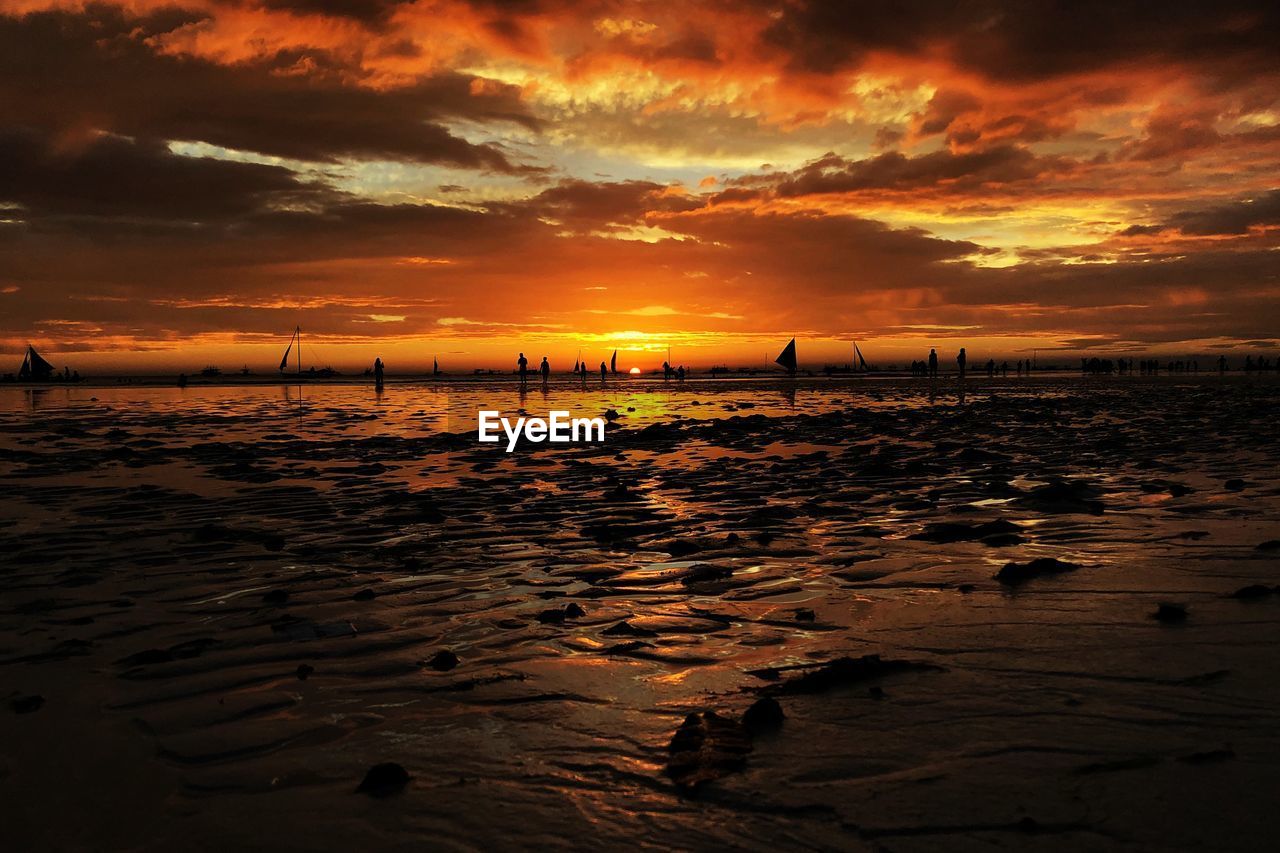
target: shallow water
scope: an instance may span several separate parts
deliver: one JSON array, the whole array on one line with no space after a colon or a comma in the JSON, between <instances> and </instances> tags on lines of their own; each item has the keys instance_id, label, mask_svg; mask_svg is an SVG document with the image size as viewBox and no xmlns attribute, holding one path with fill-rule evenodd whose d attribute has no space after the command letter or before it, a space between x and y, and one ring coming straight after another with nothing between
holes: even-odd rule
<instances>
[{"instance_id":1,"label":"shallow water","mask_svg":"<svg viewBox=\"0 0 1280 853\"><path fill-rule=\"evenodd\" d=\"M1228 596L1247 584L1277 585L1280 504L1275 381L1209 377L1192 381L1042 379L971 383L962 406L953 387L903 381L687 382L555 383L545 396L490 381L364 386L0 389L0 486L4 487L1 669L9 696L42 694L45 705L4 727L0 795L15 805L17 837L61 847L395 847L593 846L640 841L654 847L933 849L1221 848L1228 822L1240 850L1267 840L1280 756L1274 659L1280 637L1280 594L1243 602ZM780 697L787 720L778 733L756 739L744 769L683 795L663 773L672 734L688 712L714 708L737 715L776 681L754 674L871 653L925 667L815 694ZM506 412L620 413L603 446L480 446L467 426L480 406ZM378 801L352 792L369 765L396 760L415 778L400 796ZM1010 589L992 578L1003 565L1044 556L1082 566ZM984 542L952 527L1001 520L1014 532ZM1187 606L1187 622L1163 625L1150 617L1163 600ZM538 615L571 602L586 615L548 624ZM443 648L461 663L443 673L427 664ZM1075 488L1037 492L1058 479Z\"/></svg>"}]
</instances>

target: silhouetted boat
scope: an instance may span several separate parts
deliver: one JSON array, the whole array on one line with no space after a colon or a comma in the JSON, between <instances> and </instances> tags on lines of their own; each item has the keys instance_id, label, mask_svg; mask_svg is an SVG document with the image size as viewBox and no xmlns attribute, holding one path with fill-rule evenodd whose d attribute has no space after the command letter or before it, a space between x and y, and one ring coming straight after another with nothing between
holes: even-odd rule
<instances>
[{"instance_id":1,"label":"silhouetted boat","mask_svg":"<svg viewBox=\"0 0 1280 853\"><path fill-rule=\"evenodd\" d=\"M318 369L313 366L304 373L301 360L301 337L300 326L296 326L279 366L279 371L283 375L287 369L290 355L296 344L297 350L297 369L296 378L327 378L339 375L339 372L328 366Z\"/></svg>"},{"instance_id":2,"label":"silhouetted boat","mask_svg":"<svg viewBox=\"0 0 1280 853\"><path fill-rule=\"evenodd\" d=\"M38 354L29 343L17 377L19 381L49 381L53 378L55 371L54 366Z\"/></svg>"},{"instance_id":3,"label":"silhouetted boat","mask_svg":"<svg viewBox=\"0 0 1280 853\"><path fill-rule=\"evenodd\" d=\"M797 371L796 339L793 337L781 353L775 360L776 363L784 367L790 375L794 375Z\"/></svg>"},{"instance_id":4,"label":"silhouetted boat","mask_svg":"<svg viewBox=\"0 0 1280 853\"><path fill-rule=\"evenodd\" d=\"M200 371L201 376L208 378L215 378L221 375L221 369L213 365L207 366Z\"/></svg>"},{"instance_id":5,"label":"silhouetted boat","mask_svg":"<svg viewBox=\"0 0 1280 853\"><path fill-rule=\"evenodd\" d=\"M278 369L283 374L288 365L289 356L296 342L298 346L297 374L302 375L300 331L300 326L296 326L285 352L282 358Z\"/></svg>"},{"instance_id":6,"label":"silhouetted boat","mask_svg":"<svg viewBox=\"0 0 1280 853\"><path fill-rule=\"evenodd\" d=\"M855 372L859 372L866 373L869 369L867 363L856 342L853 342L853 346L855 357Z\"/></svg>"},{"instance_id":7,"label":"silhouetted boat","mask_svg":"<svg viewBox=\"0 0 1280 853\"><path fill-rule=\"evenodd\" d=\"M617 351L616 348L613 352L610 362L610 373L613 374L617 373L616 361L617 357Z\"/></svg>"}]
</instances>

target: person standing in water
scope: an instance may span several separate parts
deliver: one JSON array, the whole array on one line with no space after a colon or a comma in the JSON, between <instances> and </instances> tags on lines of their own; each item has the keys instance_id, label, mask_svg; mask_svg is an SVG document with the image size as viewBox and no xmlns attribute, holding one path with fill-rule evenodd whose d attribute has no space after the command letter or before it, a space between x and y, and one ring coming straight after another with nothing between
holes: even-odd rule
<instances>
[{"instance_id":1,"label":"person standing in water","mask_svg":"<svg viewBox=\"0 0 1280 853\"><path fill-rule=\"evenodd\" d=\"M550 372L548 357L544 355L539 370L541 376L542 384L544 388L548 385Z\"/></svg>"},{"instance_id":2,"label":"person standing in water","mask_svg":"<svg viewBox=\"0 0 1280 853\"><path fill-rule=\"evenodd\" d=\"M965 377L966 363L967 362L966 349L961 347L956 359L958 367L960 380L963 382Z\"/></svg>"},{"instance_id":3,"label":"person standing in water","mask_svg":"<svg viewBox=\"0 0 1280 853\"><path fill-rule=\"evenodd\" d=\"M931 348L928 360L928 373L930 378L936 378L938 374L938 357L935 348Z\"/></svg>"},{"instance_id":4,"label":"person standing in water","mask_svg":"<svg viewBox=\"0 0 1280 853\"><path fill-rule=\"evenodd\" d=\"M600 364L600 373L602 384L602 386L605 382L607 377L607 365L603 360Z\"/></svg>"},{"instance_id":5,"label":"person standing in water","mask_svg":"<svg viewBox=\"0 0 1280 853\"><path fill-rule=\"evenodd\" d=\"M383 387L384 381L384 364L380 358L375 358L374 369L375 386L380 389Z\"/></svg>"},{"instance_id":6,"label":"person standing in water","mask_svg":"<svg viewBox=\"0 0 1280 853\"><path fill-rule=\"evenodd\" d=\"M527 385L527 368L528 362L523 352L520 352L518 360L519 380L520 384L522 387Z\"/></svg>"}]
</instances>

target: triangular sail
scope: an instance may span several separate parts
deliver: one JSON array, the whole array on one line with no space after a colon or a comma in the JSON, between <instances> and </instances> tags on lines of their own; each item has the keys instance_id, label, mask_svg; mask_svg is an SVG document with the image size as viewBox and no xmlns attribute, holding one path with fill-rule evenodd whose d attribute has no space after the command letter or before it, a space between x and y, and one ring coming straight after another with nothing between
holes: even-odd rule
<instances>
[{"instance_id":1,"label":"triangular sail","mask_svg":"<svg viewBox=\"0 0 1280 853\"><path fill-rule=\"evenodd\" d=\"M797 367L796 342L794 336L775 360L776 363L782 366L790 373L796 373Z\"/></svg>"},{"instance_id":2,"label":"triangular sail","mask_svg":"<svg viewBox=\"0 0 1280 853\"><path fill-rule=\"evenodd\" d=\"M617 357L617 350L615 349L612 355L610 362L610 373L615 374L617 373L616 361Z\"/></svg>"},{"instance_id":3,"label":"triangular sail","mask_svg":"<svg viewBox=\"0 0 1280 853\"><path fill-rule=\"evenodd\" d=\"M279 365L279 370L282 372L286 370L290 354L294 343L297 342L299 346L299 374L301 371L301 366L300 359L301 355L300 346L300 327L296 327L294 334L291 338L289 343Z\"/></svg>"},{"instance_id":4,"label":"triangular sail","mask_svg":"<svg viewBox=\"0 0 1280 853\"><path fill-rule=\"evenodd\" d=\"M868 366L856 342L853 343L854 349L858 362L857 369L862 372L868 371Z\"/></svg>"},{"instance_id":5,"label":"triangular sail","mask_svg":"<svg viewBox=\"0 0 1280 853\"><path fill-rule=\"evenodd\" d=\"M28 345L27 353L18 377L22 379L47 380L56 372L54 366L38 354L34 347Z\"/></svg>"},{"instance_id":6,"label":"triangular sail","mask_svg":"<svg viewBox=\"0 0 1280 853\"><path fill-rule=\"evenodd\" d=\"M439 375L440 371L439 372L438 358L433 357L433 375Z\"/></svg>"},{"instance_id":7,"label":"triangular sail","mask_svg":"<svg viewBox=\"0 0 1280 853\"><path fill-rule=\"evenodd\" d=\"M575 359L575 364L573 369L573 373L577 375L580 371L579 361Z\"/></svg>"}]
</instances>

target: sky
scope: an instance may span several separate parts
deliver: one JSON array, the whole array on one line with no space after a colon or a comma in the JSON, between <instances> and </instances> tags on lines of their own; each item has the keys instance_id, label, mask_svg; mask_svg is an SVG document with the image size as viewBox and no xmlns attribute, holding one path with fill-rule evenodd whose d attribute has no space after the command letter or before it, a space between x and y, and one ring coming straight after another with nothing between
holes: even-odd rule
<instances>
[{"instance_id":1,"label":"sky","mask_svg":"<svg viewBox=\"0 0 1280 853\"><path fill-rule=\"evenodd\" d=\"M197 369L207 363L272 370L297 325L308 364L363 368L381 355L390 369L510 367L518 350L568 370L580 351L592 364L619 349L619 367L688 364L762 365L795 335L802 365L847 362L854 339L872 363L896 363L967 345L970 360L1156 354L1274 353L1280 339L1280 7L1274 3L928 2L549 0L6 0L0 7L0 356L17 364L28 341L56 364L91 370Z\"/></svg>"}]
</instances>

